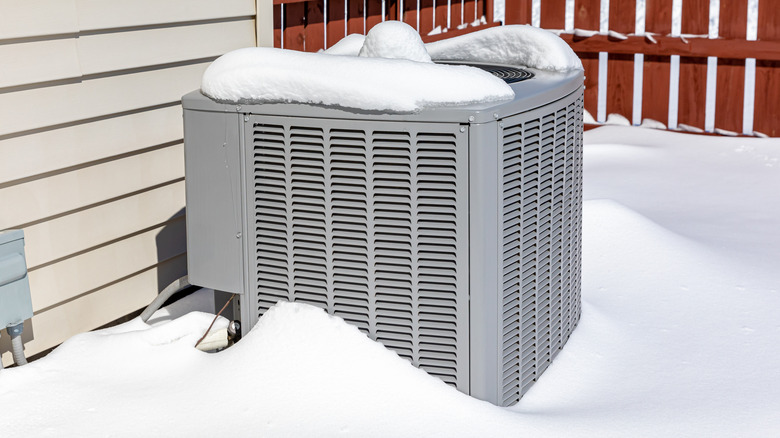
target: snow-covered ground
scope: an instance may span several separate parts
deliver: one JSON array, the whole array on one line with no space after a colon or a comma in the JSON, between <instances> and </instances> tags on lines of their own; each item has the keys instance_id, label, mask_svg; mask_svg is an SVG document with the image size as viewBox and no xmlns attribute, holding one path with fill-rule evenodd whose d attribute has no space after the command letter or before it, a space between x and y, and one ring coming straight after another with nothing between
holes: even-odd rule
<instances>
[{"instance_id":1,"label":"snow-covered ground","mask_svg":"<svg viewBox=\"0 0 780 438\"><path fill-rule=\"evenodd\" d=\"M469 398L415 368L338 319L310 307L289 304L276 307L238 344L218 354L207 354L191 348L211 319L196 312L167 323L161 315L152 329L137 320L107 331L76 336L45 358L23 367L0 371L0 436L355 436L465 436L775 436L780 430L780 175L780 139L729 138L690 135L631 127L607 126L586 133L585 164L583 315L578 328L553 364L518 405L506 410ZM195 306L207 311L209 302Z\"/></svg>"},{"instance_id":2,"label":"snow-covered ground","mask_svg":"<svg viewBox=\"0 0 780 438\"><path fill-rule=\"evenodd\" d=\"M780 140L708 137L628 127L605 127L586 133L585 168L583 314L581 323L556 361L514 410L522 415L525 425L550 431L555 435L624 436L776 436L780 431L780 226Z\"/></svg>"}]
</instances>

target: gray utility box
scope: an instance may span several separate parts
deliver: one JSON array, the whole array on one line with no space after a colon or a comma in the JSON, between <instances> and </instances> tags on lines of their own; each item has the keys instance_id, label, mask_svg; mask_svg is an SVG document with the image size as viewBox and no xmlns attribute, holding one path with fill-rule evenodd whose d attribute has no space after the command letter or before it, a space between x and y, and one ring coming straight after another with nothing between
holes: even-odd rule
<instances>
[{"instance_id":1,"label":"gray utility box","mask_svg":"<svg viewBox=\"0 0 780 438\"><path fill-rule=\"evenodd\" d=\"M24 236L22 230L0 231L0 330L8 326L15 326L32 317L33 314L24 248Z\"/></svg>"},{"instance_id":2,"label":"gray utility box","mask_svg":"<svg viewBox=\"0 0 780 438\"><path fill-rule=\"evenodd\" d=\"M213 101L196 91L183 97L185 135L188 268L191 284L240 294L240 316L247 331L279 299L309 303L341 317L424 370L464 392L499 405L513 405L547 367L569 337L580 316L581 168L583 92L583 73L553 74L532 70L534 78L511 84L517 94L514 100L501 103L435 108L412 114L384 114L298 104L226 104Z\"/></svg>"}]
</instances>

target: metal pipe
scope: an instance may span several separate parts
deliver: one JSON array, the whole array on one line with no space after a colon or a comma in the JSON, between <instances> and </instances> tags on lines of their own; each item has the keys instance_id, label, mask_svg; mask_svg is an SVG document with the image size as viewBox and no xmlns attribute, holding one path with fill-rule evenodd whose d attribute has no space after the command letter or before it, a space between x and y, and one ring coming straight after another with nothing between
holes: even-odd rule
<instances>
[{"instance_id":1,"label":"metal pipe","mask_svg":"<svg viewBox=\"0 0 780 438\"><path fill-rule=\"evenodd\" d=\"M24 354L24 347L21 335L23 330L23 323L19 323L18 325L12 326L7 327L7 331L11 337L11 349L13 358L16 365L19 366L26 365L27 361Z\"/></svg>"},{"instance_id":2,"label":"metal pipe","mask_svg":"<svg viewBox=\"0 0 780 438\"><path fill-rule=\"evenodd\" d=\"M141 314L142 321L147 322L152 315L175 293L180 291L189 286L188 275L185 275L168 285Z\"/></svg>"}]
</instances>

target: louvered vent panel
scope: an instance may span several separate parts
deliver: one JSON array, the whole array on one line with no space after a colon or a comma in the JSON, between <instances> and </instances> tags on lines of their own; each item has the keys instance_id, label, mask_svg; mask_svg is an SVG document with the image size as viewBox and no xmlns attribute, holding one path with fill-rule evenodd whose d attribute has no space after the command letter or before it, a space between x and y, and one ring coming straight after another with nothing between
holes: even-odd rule
<instances>
[{"instance_id":1,"label":"louvered vent panel","mask_svg":"<svg viewBox=\"0 0 780 438\"><path fill-rule=\"evenodd\" d=\"M503 328L502 335L503 357L502 365L503 405L515 404L547 367L566 341L579 318L580 257L581 199L581 161L582 97L567 99L554 110L536 111L529 117L516 117L516 122L503 128L503 237Z\"/></svg>"},{"instance_id":2,"label":"louvered vent panel","mask_svg":"<svg viewBox=\"0 0 780 438\"><path fill-rule=\"evenodd\" d=\"M419 364L427 371L454 385L457 371L454 367L460 354L456 347L460 328L467 321L458 321L462 316L458 311L461 305L455 292L458 288L457 277L459 266L458 253L459 240L457 224L459 184L457 180L458 161L455 134L418 134L414 181L416 181L416 211L417 235L415 252L417 257L416 264L421 268L417 271L419 334Z\"/></svg>"},{"instance_id":3,"label":"louvered vent panel","mask_svg":"<svg viewBox=\"0 0 780 438\"><path fill-rule=\"evenodd\" d=\"M460 192L466 190L468 181L457 176L465 166L465 135L458 144L457 125L439 125L441 130L400 129L396 123L358 123L312 121L311 125L302 123L288 124L254 123L252 130L257 270L256 279L259 316L280 299L303 302L322 307L355 325L372 338L378 340L429 373L467 391L468 296L457 281L461 270L467 269L467 260L458 259L468 235L458 217L466 215L468 206Z\"/></svg>"},{"instance_id":4,"label":"louvered vent panel","mask_svg":"<svg viewBox=\"0 0 780 438\"><path fill-rule=\"evenodd\" d=\"M577 188L577 192L575 198L576 205L575 210L576 222L574 228L576 235L576 259L573 265L576 275L576 285L572 289L574 296L571 302L574 308L571 326L569 334L579 321L581 314L581 284L582 224L582 204L583 200L582 175L583 166L582 162L583 152L583 131L581 128L583 125L583 99L579 98L576 102L576 126L581 127L575 133L577 139L572 146L575 151L575 164L576 174L575 179Z\"/></svg>"},{"instance_id":5,"label":"louvered vent panel","mask_svg":"<svg viewBox=\"0 0 780 438\"><path fill-rule=\"evenodd\" d=\"M368 220L369 210L367 170L367 145L363 131L334 129L330 131L329 165L331 172L331 210L333 277L333 295L340 298L334 303L333 311L347 321L359 327L364 333L369 334L372 329L369 318L375 311L376 306L374 297L368 293L371 288L369 281L369 235Z\"/></svg>"},{"instance_id":6,"label":"louvered vent panel","mask_svg":"<svg viewBox=\"0 0 780 438\"><path fill-rule=\"evenodd\" d=\"M256 127L254 134L255 148L254 158L255 174L255 220L262 218L263 225L262 229L258 229L255 237L257 252L257 262L258 270L263 272L262 276L257 278L257 289L262 291L258 303L261 311L265 311L279 300L289 300L291 288L291 266L288 249L291 245L291 230L288 225L291 221L291 207L288 203L289 196L290 170L288 143L288 135L282 125L263 125ZM256 181L263 181L262 185Z\"/></svg>"}]
</instances>

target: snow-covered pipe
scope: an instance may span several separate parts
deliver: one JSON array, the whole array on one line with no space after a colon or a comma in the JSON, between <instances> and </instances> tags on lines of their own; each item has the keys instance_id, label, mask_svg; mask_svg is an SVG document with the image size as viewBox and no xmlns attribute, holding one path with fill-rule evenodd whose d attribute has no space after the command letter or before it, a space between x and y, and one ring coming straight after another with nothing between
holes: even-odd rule
<instances>
[{"instance_id":1,"label":"snow-covered pipe","mask_svg":"<svg viewBox=\"0 0 780 438\"><path fill-rule=\"evenodd\" d=\"M180 291L189 286L188 275L185 275L168 285L141 314L141 319L145 322L175 293Z\"/></svg>"},{"instance_id":2,"label":"snow-covered pipe","mask_svg":"<svg viewBox=\"0 0 780 438\"><path fill-rule=\"evenodd\" d=\"M26 365L27 361L24 354L24 348L22 339L23 323L19 323L18 325L12 326L7 327L7 331L11 337L11 349L14 362L18 366Z\"/></svg>"}]
</instances>

